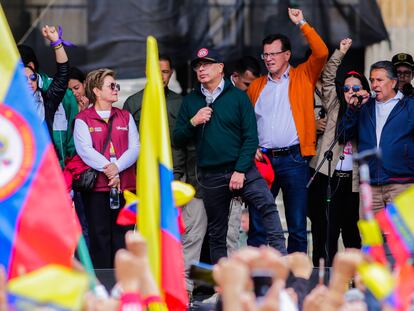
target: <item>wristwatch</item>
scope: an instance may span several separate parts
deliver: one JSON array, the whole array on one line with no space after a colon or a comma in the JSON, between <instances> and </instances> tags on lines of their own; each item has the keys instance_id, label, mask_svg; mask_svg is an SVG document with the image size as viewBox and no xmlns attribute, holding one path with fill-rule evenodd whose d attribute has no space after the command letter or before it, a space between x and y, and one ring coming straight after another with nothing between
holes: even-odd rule
<instances>
[{"instance_id":1,"label":"wristwatch","mask_svg":"<svg viewBox=\"0 0 414 311\"><path fill-rule=\"evenodd\" d=\"M306 23L307 23L305 19L303 19L296 24L296 25L300 27Z\"/></svg>"}]
</instances>

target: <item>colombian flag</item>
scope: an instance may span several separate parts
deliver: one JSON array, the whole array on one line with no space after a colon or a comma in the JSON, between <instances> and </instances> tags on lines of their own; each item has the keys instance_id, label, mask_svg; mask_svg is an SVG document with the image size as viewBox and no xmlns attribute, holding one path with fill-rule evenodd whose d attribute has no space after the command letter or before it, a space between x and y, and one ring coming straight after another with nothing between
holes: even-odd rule
<instances>
[{"instance_id":1,"label":"colombian flag","mask_svg":"<svg viewBox=\"0 0 414 311\"><path fill-rule=\"evenodd\" d=\"M183 256L177 220L178 210L175 206L173 197L172 184L173 179L172 162L165 97L159 64L157 42L151 35L147 40L147 59L146 68L147 82L144 93L140 129L141 149L137 169L137 194L140 200L138 229L147 240L148 246L148 253L153 275L163 294L167 305L170 310L186 310L187 302L187 294L185 289Z\"/></svg>"},{"instance_id":2,"label":"colombian flag","mask_svg":"<svg viewBox=\"0 0 414 311\"><path fill-rule=\"evenodd\" d=\"M414 187L411 187L397 196L393 203L388 204L385 209L377 213L376 217L382 229L386 233L387 240L391 251L396 261L397 265L403 265L410 257L414 252Z\"/></svg>"},{"instance_id":3,"label":"colombian flag","mask_svg":"<svg viewBox=\"0 0 414 311\"><path fill-rule=\"evenodd\" d=\"M0 36L1 40L0 49L0 264L6 267L8 278L13 278L21 272L30 272L51 263L66 266L71 266L71 259L81 231L78 223L71 209L71 203L65 188L65 183L53 148L45 126L41 124L35 111L35 104L29 90L17 50L1 6L0 7Z\"/></svg>"},{"instance_id":4,"label":"colombian flag","mask_svg":"<svg viewBox=\"0 0 414 311\"><path fill-rule=\"evenodd\" d=\"M362 219L358 221L358 226L362 239L362 247L361 252L368 254L376 261L386 266L386 259L385 252L383 246L383 241L379 225L378 224L375 219L362 220Z\"/></svg>"}]
</instances>

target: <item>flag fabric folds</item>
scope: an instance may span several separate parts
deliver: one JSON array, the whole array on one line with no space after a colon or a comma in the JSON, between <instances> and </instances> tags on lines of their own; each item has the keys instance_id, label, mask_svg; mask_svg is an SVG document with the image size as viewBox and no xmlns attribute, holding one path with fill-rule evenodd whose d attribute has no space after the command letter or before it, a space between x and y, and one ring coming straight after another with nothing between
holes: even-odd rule
<instances>
[{"instance_id":1,"label":"flag fabric folds","mask_svg":"<svg viewBox=\"0 0 414 311\"><path fill-rule=\"evenodd\" d=\"M180 181L173 181L172 184L174 202L178 210L177 222L178 224L180 234L183 234L185 231L185 225L182 216L181 209L179 207L183 206L189 202L193 198L195 193L195 189L189 184L184 183ZM139 198L133 193L127 190L124 193L124 197L126 202L124 207L121 209L117 219L117 224L126 226L127 225L132 225L137 224L138 217L137 213L138 213Z\"/></svg>"},{"instance_id":2,"label":"flag fabric folds","mask_svg":"<svg viewBox=\"0 0 414 311\"><path fill-rule=\"evenodd\" d=\"M397 196L393 203L387 205L385 209L379 212L376 216L379 223L386 236L390 249L396 261L397 265L401 265L404 264L414 251L414 211L413 207L414 197L414 187L412 187Z\"/></svg>"},{"instance_id":3,"label":"flag fabric folds","mask_svg":"<svg viewBox=\"0 0 414 311\"><path fill-rule=\"evenodd\" d=\"M143 101L140 128L141 149L137 169L137 195L139 199L139 215L138 228L147 241L149 258L153 275L161 290L169 310L186 310L188 297L185 288L183 256L177 219L178 211L174 203L172 187L173 175L172 161L165 96L159 64L157 42L151 35L147 40L147 58L146 69L147 83L145 87Z\"/></svg>"},{"instance_id":4,"label":"flag fabric folds","mask_svg":"<svg viewBox=\"0 0 414 311\"><path fill-rule=\"evenodd\" d=\"M80 310L83 302L83 297L88 288L88 276L84 273L77 272L63 266L55 265L48 265L29 273L15 278L10 281L8 285L8 302L10 310L27 310L42 306L49 307L55 310Z\"/></svg>"},{"instance_id":5,"label":"flag fabric folds","mask_svg":"<svg viewBox=\"0 0 414 311\"><path fill-rule=\"evenodd\" d=\"M376 262L370 263L365 262L358 266L358 271L362 280L364 284L380 302L386 300L393 295L393 291L395 286L395 282L390 271L388 270L386 266Z\"/></svg>"},{"instance_id":6,"label":"flag fabric folds","mask_svg":"<svg viewBox=\"0 0 414 311\"><path fill-rule=\"evenodd\" d=\"M35 103L30 93L19 56L4 14L0 5L0 36L1 40L0 49L0 264L5 266L8 278L12 278L22 272L29 272L51 263L67 266L71 265L72 256L81 232L80 226L71 209L71 203L65 185L64 179L45 125L41 123L35 111Z\"/></svg>"},{"instance_id":7,"label":"flag fabric folds","mask_svg":"<svg viewBox=\"0 0 414 311\"><path fill-rule=\"evenodd\" d=\"M385 252L383 246L383 241L379 225L378 224L375 219L363 220L362 219L358 221L358 227L361 235L362 241L362 246L361 251L365 253L370 255L374 260L385 265L386 263L386 259Z\"/></svg>"},{"instance_id":8,"label":"flag fabric folds","mask_svg":"<svg viewBox=\"0 0 414 311\"><path fill-rule=\"evenodd\" d=\"M409 310L411 305L412 299L412 295L414 292L414 281L413 283L414 275L414 268L412 264L408 261L402 265L395 268L396 287L394 293L394 306L400 310Z\"/></svg>"},{"instance_id":9,"label":"flag fabric folds","mask_svg":"<svg viewBox=\"0 0 414 311\"><path fill-rule=\"evenodd\" d=\"M125 199L125 205L120 211L118 215L117 222L118 225L122 225L124 226L129 225L133 225L137 223L137 213L138 205L139 201L137 196L133 193L127 190L125 190L123 194Z\"/></svg>"}]
</instances>

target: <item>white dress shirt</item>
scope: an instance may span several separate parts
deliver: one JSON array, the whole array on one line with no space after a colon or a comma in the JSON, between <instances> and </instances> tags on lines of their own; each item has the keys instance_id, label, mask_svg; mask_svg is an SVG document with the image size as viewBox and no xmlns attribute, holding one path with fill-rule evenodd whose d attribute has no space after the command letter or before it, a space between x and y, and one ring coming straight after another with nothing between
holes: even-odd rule
<instances>
[{"instance_id":1,"label":"white dress shirt","mask_svg":"<svg viewBox=\"0 0 414 311\"><path fill-rule=\"evenodd\" d=\"M385 102L380 102L376 101L375 104L375 108L376 128L377 148L379 145L381 136L383 128L386 122L389 115L398 102L403 98L403 95L399 90L396 95L392 98Z\"/></svg>"},{"instance_id":2,"label":"white dress shirt","mask_svg":"<svg viewBox=\"0 0 414 311\"><path fill-rule=\"evenodd\" d=\"M255 106L255 112L256 116L259 140L259 144L261 147L272 148L281 148L299 144L299 140L295 123L294 121L289 98L289 88L290 76L289 78L290 65L279 80L274 80L269 73L267 82L259 97Z\"/></svg>"},{"instance_id":3,"label":"white dress shirt","mask_svg":"<svg viewBox=\"0 0 414 311\"><path fill-rule=\"evenodd\" d=\"M214 102L219 95L220 95L224 88L224 83L225 85L224 79L222 78L218 86L211 92L209 92L202 84L201 86L201 90L202 94L206 96L207 97L212 97L212 102Z\"/></svg>"}]
</instances>

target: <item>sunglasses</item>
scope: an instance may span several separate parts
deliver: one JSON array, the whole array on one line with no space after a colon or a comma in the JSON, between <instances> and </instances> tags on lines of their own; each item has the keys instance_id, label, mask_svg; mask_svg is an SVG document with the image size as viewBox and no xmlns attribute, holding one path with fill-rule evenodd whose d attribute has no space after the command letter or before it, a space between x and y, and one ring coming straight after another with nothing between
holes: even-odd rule
<instances>
[{"instance_id":1,"label":"sunglasses","mask_svg":"<svg viewBox=\"0 0 414 311\"><path fill-rule=\"evenodd\" d=\"M115 89L118 91L120 91L120 84L114 83L114 82L108 85L107 86L113 91L115 91Z\"/></svg>"},{"instance_id":2,"label":"sunglasses","mask_svg":"<svg viewBox=\"0 0 414 311\"><path fill-rule=\"evenodd\" d=\"M33 73L34 74L31 74L27 77L26 75L26 80L29 81L29 80L33 82L35 82L37 79L37 75Z\"/></svg>"},{"instance_id":3,"label":"sunglasses","mask_svg":"<svg viewBox=\"0 0 414 311\"><path fill-rule=\"evenodd\" d=\"M343 91L346 93L350 91L352 88L352 91L356 93L357 92L361 90L361 86L356 85L351 87L347 85L343 86Z\"/></svg>"}]
</instances>

